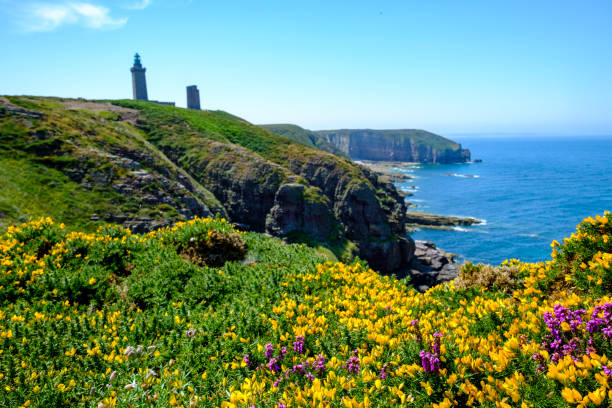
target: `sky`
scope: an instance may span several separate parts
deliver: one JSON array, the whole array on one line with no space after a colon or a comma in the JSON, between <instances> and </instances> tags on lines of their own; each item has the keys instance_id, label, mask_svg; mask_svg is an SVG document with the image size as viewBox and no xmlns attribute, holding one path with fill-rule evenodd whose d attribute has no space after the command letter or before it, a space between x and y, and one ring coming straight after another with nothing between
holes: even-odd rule
<instances>
[{"instance_id":1,"label":"sky","mask_svg":"<svg viewBox=\"0 0 612 408\"><path fill-rule=\"evenodd\" d=\"M363 128L420 128L439 133L514 133L576 135L612 135L612 1L518 0L509 1L315 0L305 1L113 0L0 0L0 95L35 95L105 99L132 98L130 69L135 52L140 53L146 72L149 98L186 106L185 86L195 84L200 90L202 108L226 110L253 123L294 123L309 129Z\"/></svg>"}]
</instances>

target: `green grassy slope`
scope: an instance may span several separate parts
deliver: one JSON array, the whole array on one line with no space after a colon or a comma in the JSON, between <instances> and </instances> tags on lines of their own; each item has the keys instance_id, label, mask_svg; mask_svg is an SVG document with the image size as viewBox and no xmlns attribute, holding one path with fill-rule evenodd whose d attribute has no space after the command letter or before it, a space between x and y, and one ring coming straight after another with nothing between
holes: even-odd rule
<instances>
[{"instance_id":1,"label":"green grassy slope","mask_svg":"<svg viewBox=\"0 0 612 408\"><path fill-rule=\"evenodd\" d=\"M345 153L338 149L330 143L323 137L315 132L308 130L292 124L267 124L259 126L274 133L291 139L309 147L315 148L343 157L348 157Z\"/></svg>"},{"instance_id":2,"label":"green grassy slope","mask_svg":"<svg viewBox=\"0 0 612 408\"><path fill-rule=\"evenodd\" d=\"M10 225L20 220L40 217L44 214L63 221L74 228L82 228L86 230L93 230L99 224L89 218L94 213L106 214L113 210L113 201L115 197L110 191L89 191L82 188L79 184L72 181L64 174L60 170L22 158L0 157L0 174L2 174L2 183L0 183L0 231L4 231Z\"/></svg>"},{"instance_id":3,"label":"green grassy slope","mask_svg":"<svg viewBox=\"0 0 612 408\"><path fill-rule=\"evenodd\" d=\"M0 107L0 165L3 181L0 185L0 229L23 218L51 215L65 221L70 227L91 230L111 217L146 218L155 222L165 220L175 221L185 218L176 212L180 203L171 202L164 204L146 202L146 195L164 190L173 200L179 196L192 197L204 202L210 209L224 213L223 208L213 195L170 161L144 138L141 132L121 118L122 112L107 110L92 110L89 102L54 98L6 97ZM148 185L129 194L119 194L117 184L128 185L138 179L137 171L145 175ZM181 179L194 191L180 191L180 185L168 185L168 181ZM133 159L137 159L138 167L131 168ZM81 104L87 108L77 108Z\"/></svg>"},{"instance_id":4,"label":"green grassy slope","mask_svg":"<svg viewBox=\"0 0 612 408\"><path fill-rule=\"evenodd\" d=\"M169 149L186 150L197 147L202 148L202 143L213 141L224 143L232 143L256 153L263 158L281 166L289 166L292 159L325 155L325 153L315 149L306 147L286 137L282 137L242 119L223 111L198 111L176 108L147 102L128 100L119 100L111 103L124 107L138 109L143 116L139 126L146 131L149 140L159 146ZM364 177L359 174L359 170L348 161L337 158L328 154L326 158L341 164L344 168L352 170L352 174L360 179L359 181L365 181Z\"/></svg>"}]
</instances>

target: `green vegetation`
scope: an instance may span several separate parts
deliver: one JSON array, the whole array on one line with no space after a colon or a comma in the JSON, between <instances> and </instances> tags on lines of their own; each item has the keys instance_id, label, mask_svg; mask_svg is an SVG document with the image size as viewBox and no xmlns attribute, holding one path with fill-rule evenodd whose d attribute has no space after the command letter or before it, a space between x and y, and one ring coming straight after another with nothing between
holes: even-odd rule
<instances>
[{"instance_id":1,"label":"green vegetation","mask_svg":"<svg viewBox=\"0 0 612 408\"><path fill-rule=\"evenodd\" d=\"M293 160L302 160L312 157L320 157L326 153L311 148L307 148L289 138L280 136L223 111L197 111L172 107L148 102L128 100L112 101L114 105L140 110L142 118L137 125L146 132L148 140L164 151L190 152L183 165L187 166L187 160L207 159L211 149L210 145L211 141L236 144L250 151L271 162L291 169ZM359 178L359 173L350 162L330 155L326 158L340 164L346 169L352 171L352 175Z\"/></svg>"},{"instance_id":2,"label":"green vegetation","mask_svg":"<svg viewBox=\"0 0 612 408\"><path fill-rule=\"evenodd\" d=\"M88 191L81 188L79 184L73 182L59 170L22 158L12 158L0 156L0 172L3 180L0 184L0 231L5 231L8 226L32 218L36 218L45 213L57 219L61 219L75 229L94 230L99 223L95 221L90 221L91 214L108 214L113 210L112 204L116 197L109 191Z\"/></svg>"},{"instance_id":3,"label":"green vegetation","mask_svg":"<svg viewBox=\"0 0 612 408\"><path fill-rule=\"evenodd\" d=\"M291 139L306 146L322 150L336 155L342 157L348 157L347 154L334 146L324 137L317 133L300 127L296 125L288 124L268 124L259 126L271 132Z\"/></svg>"},{"instance_id":4,"label":"green vegetation","mask_svg":"<svg viewBox=\"0 0 612 408\"><path fill-rule=\"evenodd\" d=\"M162 192L176 199L180 194L198 198L212 210L224 214L223 207L213 195L174 164L162 153L144 138L142 133L127 122L121 120L121 112L113 111L111 105L80 100L68 100L56 98L11 97L6 98L10 104L28 110L34 114L14 114L0 104L0 168L4 179L0 186L0 232L9 225L26 219L49 215L65 221L69 228L92 231L105 219L116 217L132 218L143 217L153 222L174 222L185 218L176 210L182 206L180 202L170 204L145 201L145 196ZM190 181L193 192L179 191L178 187L167 183L168 179L175 180L180 177ZM142 188L133 171L144 171L148 181ZM118 185L127 185L126 193L119 193ZM138 159L138 165L134 167L129 156Z\"/></svg>"},{"instance_id":5,"label":"green vegetation","mask_svg":"<svg viewBox=\"0 0 612 408\"><path fill-rule=\"evenodd\" d=\"M447 283L422 294L389 277L383 277L359 263L330 263L314 249L301 245L288 245L260 234L239 232L222 219L196 219L144 235L136 235L117 227L103 227L94 234L70 233L47 218L10 228L0 239L0 400L5 407L160 406L244 408L255 406L264 408L325 406L346 407L432 406L539 407L609 406L611 402L609 357L611 353L612 301L609 295L612 281L612 217L609 212L583 221L576 232L561 244L554 242L550 261L531 265L513 259L496 268L467 265L462 272L462 285ZM487 278L477 278L478 271L485 271ZM495 279L496 271L505 275Z\"/></svg>"}]
</instances>

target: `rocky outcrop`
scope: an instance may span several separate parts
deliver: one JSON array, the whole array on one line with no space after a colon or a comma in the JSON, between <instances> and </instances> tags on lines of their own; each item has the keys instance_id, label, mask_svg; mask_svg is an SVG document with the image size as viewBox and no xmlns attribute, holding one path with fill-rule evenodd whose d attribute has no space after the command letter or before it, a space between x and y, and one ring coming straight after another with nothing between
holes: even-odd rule
<instances>
[{"instance_id":1,"label":"rocky outcrop","mask_svg":"<svg viewBox=\"0 0 612 408\"><path fill-rule=\"evenodd\" d=\"M224 143L195 135L185 143L169 143L167 138L157 141L153 136L149 139L174 162L189 173L215 195L223 204L231 220L257 232L268 232L277 236L302 235L336 246L345 239L356 244L359 256L368 261L372 267L384 273L390 273L407 264L412 256L410 238L406 237L404 218L405 208L404 200L390 182L384 181L367 168L357 165L350 160L299 145L290 141L276 142L277 136L244 122L244 132L263 132L261 138L270 138L276 151L264 151L268 158L232 143ZM140 127L150 135L160 131L160 127L144 124Z\"/></svg>"},{"instance_id":2,"label":"rocky outcrop","mask_svg":"<svg viewBox=\"0 0 612 408\"><path fill-rule=\"evenodd\" d=\"M291 174L281 167L262 158L253 155L238 146L206 141L201 141L202 150L197 157L189 156L186 151L179 154L172 152L168 155L183 167L217 197L227 211L232 222L239 223L254 231L265 232L267 214L273 206L276 194L281 185L291 180Z\"/></svg>"},{"instance_id":3,"label":"rocky outcrop","mask_svg":"<svg viewBox=\"0 0 612 408\"><path fill-rule=\"evenodd\" d=\"M237 146L208 141L200 141L201 149L197 158L182 152L167 150L166 155L186 169L222 202L231 220L257 232L267 232L277 236L285 236L293 234L305 234L312 239L330 243L347 239L357 244L360 257L367 260L373 268L385 273L389 273L408 263L412 255L409 237L405 236L404 214L406 210L403 199L391 183L381 181L377 175L364 167L357 167L347 160L314 151L288 160L285 168L248 152Z\"/></svg>"},{"instance_id":4,"label":"rocky outcrop","mask_svg":"<svg viewBox=\"0 0 612 408\"><path fill-rule=\"evenodd\" d=\"M449 230L456 226L466 226L479 224L482 222L477 219L469 217L464 218L460 217L446 216L434 214L413 211L415 212L406 212L406 225L410 227L437 229L447 229Z\"/></svg>"},{"instance_id":5,"label":"rocky outcrop","mask_svg":"<svg viewBox=\"0 0 612 408\"><path fill-rule=\"evenodd\" d=\"M289 160L289 168L298 175L303 177L312 185L319 188L328 199L336 217L341 223L346 237L357 244L359 251L359 256L367 260L373 268L384 273L393 272L410 261L412 255L410 243L411 239L405 235L404 213L406 209L404 201L392 183L383 180L366 167L358 166L343 159L333 158L329 155L311 154Z\"/></svg>"},{"instance_id":6,"label":"rocky outcrop","mask_svg":"<svg viewBox=\"0 0 612 408\"><path fill-rule=\"evenodd\" d=\"M313 238L322 241L328 241L333 231L339 228L333 212L326 197L319 194L312 194L311 188L298 183L289 183L281 186L276 193L273 205L266 217L266 231L275 236L287 236L293 233L304 233Z\"/></svg>"},{"instance_id":7,"label":"rocky outcrop","mask_svg":"<svg viewBox=\"0 0 612 408\"><path fill-rule=\"evenodd\" d=\"M404 272L404 276L409 276L412 284L418 291L423 292L436 285L441 283L450 281L456 278L459 273L459 265L454 260L455 255L448 253L437 248L433 242L416 240L415 245L414 257L409 268Z\"/></svg>"},{"instance_id":8,"label":"rocky outcrop","mask_svg":"<svg viewBox=\"0 0 612 408\"><path fill-rule=\"evenodd\" d=\"M462 149L461 145L435 134L420 130L380 130L360 129L348 130L341 130L321 131L315 132L324 137L334 146L344 152L353 160L389 161L427 163L462 163L470 160L470 150Z\"/></svg>"},{"instance_id":9,"label":"rocky outcrop","mask_svg":"<svg viewBox=\"0 0 612 408\"><path fill-rule=\"evenodd\" d=\"M117 203L116 211L103 214L93 214L91 220L101 219L106 222L118 224L128 228L137 233L147 232L162 227L171 225L179 219L190 219L196 217L211 217L216 214L225 215L225 210L216 204L212 210L202 201L206 192L196 185L184 174L174 172L167 166L154 165L154 157L145 152L115 147L113 154L89 150L80 154L83 160L80 165L73 165L63 168L64 173L87 190L103 190L109 187L123 199L116 199ZM129 157L138 158L138 162Z\"/></svg>"}]
</instances>

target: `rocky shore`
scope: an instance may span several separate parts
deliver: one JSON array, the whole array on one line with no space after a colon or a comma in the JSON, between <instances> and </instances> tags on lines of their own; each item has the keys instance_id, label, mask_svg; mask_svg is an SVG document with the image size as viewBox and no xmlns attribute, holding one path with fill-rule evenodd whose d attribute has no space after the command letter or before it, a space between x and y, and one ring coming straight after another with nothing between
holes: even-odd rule
<instances>
[{"instance_id":1,"label":"rocky shore","mask_svg":"<svg viewBox=\"0 0 612 408\"><path fill-rule=\"evenodd\" d=\"M406 212L406 225L410 230L414 230L414 228L425 228L432 229L451 230L457 226L468 226L482 223L482 221L474 218L468 217L467 218L448 216L419 212Z\"/></svg>"}]
</instances>

